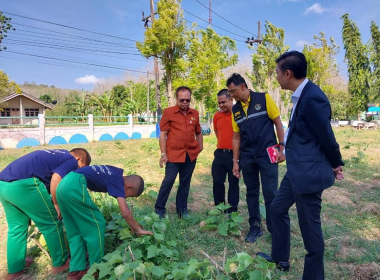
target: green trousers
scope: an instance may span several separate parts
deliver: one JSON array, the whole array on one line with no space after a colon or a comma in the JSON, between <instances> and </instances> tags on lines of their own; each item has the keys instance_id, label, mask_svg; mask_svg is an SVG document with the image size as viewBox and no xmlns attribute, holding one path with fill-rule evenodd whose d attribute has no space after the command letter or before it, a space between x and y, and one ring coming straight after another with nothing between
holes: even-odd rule
<instances>
[{"instance_id":1,"label":"green trousers","mask_svg":"<svg viewBox=\"0 0 380 280\"><path fill-rule=\"evenodd\" d=\"M28 227L32 219L43 235L46 241L53 263L53 267L57 267L63 265L66 261L68 256L64 241L64 238L61 221L57 221L57 213L55 209L50 196L44 184L37 177L9 182L0 181L0 200L4 209L8 225L7 255L8 273L17 273L24 269L27 247Z\"/></svg>"},{"instance_id":2,"label":"green trousers","mask_svg":"<svg viewBox=\"0 0 380 280\"><path fill-rule=\"evenodd\" d=\"M86 179L83 175L71 172L62 179L57 188L56 196L64 222L65 226L71 254L70 268L70 272L74 271L78 271L86 269L86 247L88 252L90 266L94 263L99 263L104 255L104 239L106 223L101 213L97 207L93 202L88 192Z\"/></svg>"}]
</instances>

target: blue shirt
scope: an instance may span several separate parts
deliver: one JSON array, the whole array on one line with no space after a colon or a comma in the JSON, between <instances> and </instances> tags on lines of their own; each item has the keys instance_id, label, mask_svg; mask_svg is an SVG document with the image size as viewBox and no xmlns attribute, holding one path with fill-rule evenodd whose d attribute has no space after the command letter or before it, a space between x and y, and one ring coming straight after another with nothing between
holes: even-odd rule
<instances>
[{"instance_id":1,"label":"blue shirt","mask_svg":"<svg viewBox=\"0 0 380 280\"><path fill-rule=\"evenodd\" d=\"M66 150L38 150L21 157L8 165L0 174L0 180L7 182L31 178L39 178L49 191L50 187L50 183L53 173L59 174L62 178L70 172L76 170L78 167L78 163L74 156L73 156Z\"/></svg>"},{"instance_id":2,"label":"blue shirt","mask_svg":"<svg viewBox=\"0 0 380 280\"><path fill-rule=\"evenodd\" d=\"M123 175L123 169L118 168L113 166L105 165L94 165L90 166L87 166L74 171L75 173L82 174L86 178L87 184L88 189L95 192L108 192L108 194L114 197L121 197L125 198L124 182Z\"/></svg>"}]
</instances>

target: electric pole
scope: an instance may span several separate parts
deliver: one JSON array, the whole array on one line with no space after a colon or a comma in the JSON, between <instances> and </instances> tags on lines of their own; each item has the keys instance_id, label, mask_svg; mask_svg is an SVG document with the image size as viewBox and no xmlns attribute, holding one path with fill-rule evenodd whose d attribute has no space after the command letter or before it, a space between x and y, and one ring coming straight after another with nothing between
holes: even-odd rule
<instances>
[{"instance_id":1,"label":"electric pole","mask_svg":"<svg viewBox=\"0 0 380 280\"><path fill-rule=\"evenodd\" d=\"M162 116L161 99L160 92L159 79L158 60L158 59L155 55L154 60L154 71L155 81L155 85L156 91L155 89L156 94L157 112L157 120L161 114ZM151 24L152 22L151 26L153 26L155 12L154 11L154 4L153 0L150 0Z\"/></svg>"},{"instance_id":2,"label":"electric pole","mask_svg":"<svg viewBox=\"0 0 380 280\"><path fill-rule=\"evenodd\" d=\"M261 22L259 20L258 23L258 36L256 40L254 37L248 38L247 39L245 43L246 43L252 46L254 43L258 43L260 44L262 43L262 39L260 37Z\"/></svg>"},{"instance_id":3,"label":"electric pole","mask_svg":"<svg viewBox=\"0 0 380 280\"><path fill-rule=\"evenodd\" d=\"M150 100L150 87L149 74L150 74L148 69L147 74L147 114L149 118L150 116L150 110L149 112L150 106L149 102Z\"/></svg>"}]
</instances>

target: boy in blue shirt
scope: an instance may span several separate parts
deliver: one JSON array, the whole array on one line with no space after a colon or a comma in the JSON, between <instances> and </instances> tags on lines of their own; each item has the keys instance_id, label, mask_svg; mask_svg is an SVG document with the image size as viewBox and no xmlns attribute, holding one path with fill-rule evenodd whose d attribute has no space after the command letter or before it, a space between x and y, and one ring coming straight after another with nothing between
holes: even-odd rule
<instances>
[{"instance_id":1,"label":"boy in blue shirt","mask_svg":"<svg viewBox=\"0 0 380 280\"><path fill-rule=\"evenodd\" d=\"M104 240L106 224L104 218L99 210L92 200L87 189L96 192L105 192L117 199L122 215L133 231L139 235L152 235L152 232L143 230L134 219L128 207L125 199L128 197L136 197L140 196L144 189L144 180L138 175L123 176L123 169L107 165L95 165L81 168L68 174L59 184L56 192L59 207L60 207L64 221L71 254L70 271L66 280L80 280L87 271L86 260L86 250L88 251L90 267L94 263L99 263L104 255Z\"/></svg>"},{"instance_id":2,"label":"boy in blue shirt","mask_svg":"<svg viewBox=\"0 0 380 280\"><path fill-rule=\"evenodd\" d=\"M31 219L44 236L53 262L53 274L60 273L69 267L69 260L64 241L59 207L55 199L55 193L57 185L66 174L79 168L90 164L91 158L88 152L85 149L77 148L70 151L64 150L39 150L28 154L12 162L0 172L0 200L3 206L8 224L7 257L8 271L7 280L11 280L19 278L23 273L23 268L28 266L34 261L30 258L26 259L27 241L28 227Z\"/></svg>"}]
</instances>

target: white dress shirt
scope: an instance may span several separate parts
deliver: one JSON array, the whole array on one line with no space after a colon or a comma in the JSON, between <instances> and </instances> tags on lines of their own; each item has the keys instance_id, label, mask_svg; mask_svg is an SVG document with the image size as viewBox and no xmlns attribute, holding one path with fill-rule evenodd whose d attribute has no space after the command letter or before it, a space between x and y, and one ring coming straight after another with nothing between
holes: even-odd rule
<instances>
[{"instance_id":1,"label":"white dress shirt","mask_svg":"<svg viewBox=\"0 0 380 280\"><path fill-rule=\"evenodd\" d=\"M309 80L306 78L299 86L294 92L291 96L291 100L293 104L293 108L291 113L290 120L291 121L293 117L293 115L295 111L298 101L303 90L305 86ZM285 132L284 138L284 142L286 146L286 144L288 135L289 128L289 126ZM285 151L284 152L285 154Z\"/></svg>"}]
</instances>

